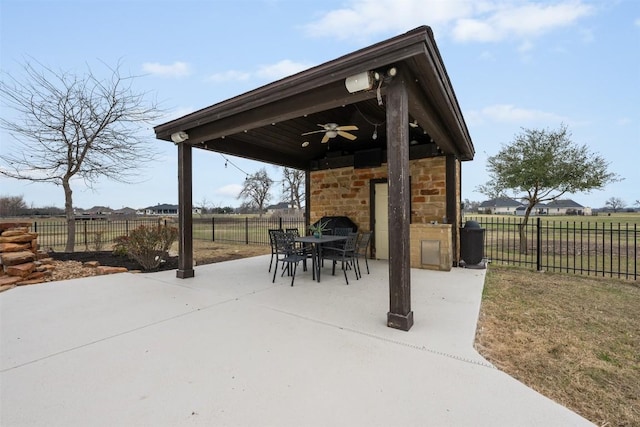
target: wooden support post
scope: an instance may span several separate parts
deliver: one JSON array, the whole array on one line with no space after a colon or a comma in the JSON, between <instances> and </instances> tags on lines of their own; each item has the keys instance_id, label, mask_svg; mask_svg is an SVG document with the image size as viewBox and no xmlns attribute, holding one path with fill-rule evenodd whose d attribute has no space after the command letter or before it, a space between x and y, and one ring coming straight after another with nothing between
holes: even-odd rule
<instances>
[{"instance_id":1,"label":"wooden support post","mask_svg":"<svg viewBox=\"0 0 640 427\"><path fill-rule=\"evenodd\" d=\"M390 309L387 315L387 323L389 327L407 331L413 326L413 313L411 309L410 256L410 190L409 157L409 133L408 96L404 76L400 74L392 79L388 87L386 99L387 146L389 198L389 275Z\"/></svg>"},{"instance_id":2,"label":"wooden support post","mask_svg":"<svg viewBox=\"0 0 640 427\"><path fill-rule=\"evenodd\" d=\"M459 261L459 251L458 247L459 237L459 230L461 219L460 203L461 191L461 177L457 175L459 162L454 155L448 154L446 158L446 222L452 225L452 244L453 266L457 266Z\"/></svg>"},{"instance_id":3,"label":"wooden support post","mask_svg":"<svg viewBox=\"0 0 640 427\"><path fill-rule=\"evenodd\" d=\"M193 260L192 199L192 149L191 145L184 143L178 143L178 190L179 206L178 211L179 233L179 252L178 269L176 275L179 278L189 278L194 277Z\"/></svg>"}]
</instances>

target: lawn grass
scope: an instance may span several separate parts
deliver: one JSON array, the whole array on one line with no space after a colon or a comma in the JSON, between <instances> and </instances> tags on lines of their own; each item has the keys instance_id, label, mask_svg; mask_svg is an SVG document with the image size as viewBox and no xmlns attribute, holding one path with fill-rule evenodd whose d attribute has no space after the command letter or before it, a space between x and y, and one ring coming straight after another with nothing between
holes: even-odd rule
<instances>
[{"instance_id":1,"label":"lawn grass","mask_svg":"<svg viewBox=\"0 0 640 427\"><path fill-rule=\"evenodd\" d=\"M476 347L482 355L502 370L546 396L571 409L600 426L640 426L640 287L632 282L613 279L537 272L524 269L490 265L487 273L476 342Z\"/></svg>"}]
</instances>

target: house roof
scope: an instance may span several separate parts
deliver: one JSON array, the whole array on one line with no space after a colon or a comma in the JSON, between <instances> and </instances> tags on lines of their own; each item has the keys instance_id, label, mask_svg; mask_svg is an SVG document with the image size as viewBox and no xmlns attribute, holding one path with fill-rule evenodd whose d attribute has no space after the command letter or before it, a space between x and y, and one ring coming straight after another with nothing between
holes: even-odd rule
<instances>
[{"instance_id":1,"label":"house roof","mask_svg":"<svg viewBox=\"0 0 640 427\"><path fill-rule=\"evenodd\" d=\"M417 128L408 124L411 155L415 158L446 154L452 154L463 160L472 160L475 152L468 130L431 30L428 26L422 26L406 33L349 54L155 127L156 138L169 141L174 133L185 132L189 135L185 143L201 149L223 153L302 170L310 170L322 160L330 157L351 156L358 152L373 149L386 150L386 109L384 99L389 79L404 79L409 98L409 123L417 122ZM357 125L358 130L348 131L358 137L352 141L340 136L330 139L328 144L321 143L323 132L302 135L312 131L322 131L319 124ZM383 77L369 90L349 93L345 84L346 78L368 71ZM388 77L392 68L398 73L395 77ZM308 146L301 146L307 140Z\"/></svg>"},{"instance_id":2,"label":"house roof","mask_svg":"<svg viewBox=\"0 0 640 427\"><path fill-rule=\"evenodd\" d=\"M176 210L178 209L178 205L164 204L157 204L159 205L151 206L143 209L146 210Z\"/></svg>"},{"instance_id":3,"label":"house roof","mask_svg":"<svg viewBox=\"0 0 640 427\"><path fill-rule=\"evenodd\" d=\"M506 197L501 197L499 198L491 199L480 203L479 207L485 208L494 207L517 207L522 205L522 203L510 198Z\"/></svg>"},{"instance_id":4,"label":"house roof","mask_svg":"<svg viewBox=\"0 0 640 427\"><path fill-rule=\"evenodd\" d=\"M554 200L547 203L547 207L552 208L581 208L585 207L576 202L570 199L557 199L559 200Z\"/></svg>"}]
</instances>

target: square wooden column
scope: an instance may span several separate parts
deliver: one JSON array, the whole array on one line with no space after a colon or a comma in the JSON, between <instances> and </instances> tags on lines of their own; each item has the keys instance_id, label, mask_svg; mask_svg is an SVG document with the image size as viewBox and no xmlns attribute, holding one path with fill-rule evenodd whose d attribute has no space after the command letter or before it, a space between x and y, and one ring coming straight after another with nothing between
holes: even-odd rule
<instances>
[{"instance_id":1,"label":"square wooden column","mask_svg":"<svg viewBox=\"0 0 640 427\"><path fill-rule=\"evenodd\" d=\"M178 143L178 192L179 204L178 211L179 233L179 252L178 269L176 274L178 278L189 278L194 277L195 273L193 267L193 251L192 210L192 146L186 143Z\"/></svg>"},{"instance_id":2,"label":"square wooden column","mask_svg":"<svg viewBox=\"0 0 640 427\"><path fill-rule=\"evenodd\" d=\"M389 275L390 309L387 315L387 326L407 331L413 326L413 313L411 309L410 256L410 184L409 161L409 130L408 97L406 85L402 73L393 78L387 87L386 106L387 141L387 153L389 208Z\"/></svg>"}]
</instances>

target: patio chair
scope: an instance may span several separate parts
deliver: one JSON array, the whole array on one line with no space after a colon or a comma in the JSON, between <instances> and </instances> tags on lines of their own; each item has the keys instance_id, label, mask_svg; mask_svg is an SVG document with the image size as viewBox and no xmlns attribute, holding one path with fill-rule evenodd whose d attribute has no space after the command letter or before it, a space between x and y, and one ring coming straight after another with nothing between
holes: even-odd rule
<instances>
[{"instance_id":1,"label":"patio chair","mask_svg":"<svg viewBox=\"0 0 640 427\"><path fill-rule=\"evenodd\" d=\"M274 233L276 250L276 263L272 283L274 283L279 263L283 263L281 277L286 271L292 277L291 285L293 287L298 263L302 261L306 266L307 255L305 249L297 247L294 240L295 236L293 234L280 231ZM293 269L291 268L293 263Z\"/></svg>"},{"instance_id":2,"label":"patio chair","mask_svg":"<svg viewBox=\"0 0 640 427\"><path fill-rule=\"evenodd\" d=\"M368 231L369 232L361 232L358 237L355 250L357 274L362 278L359 262L359 258L364 258L367 270L367 274L369 274L368 259L368 248L371 240L372 232Z\"/></svg>"},{"instance_id":3,"label":"patio chair","mask_svg":"<svg viewBox=\"0 0 640 427\"><path fill-rule=\"evenodd\" d=\"M271 256L269 268L269 272L271 271L273 260L276 255L276 245L274 233L278 232L282 232L282 229L269 229L268 231L271 250Z\"/></svg>"},{"instance_id":4,"label":"patio chair","mask_svg":"<svg viewBox=\"0 0 640 427\"><path fill-rule=\"evenodd\" d=\"M322 247L322 260L332 260L332 274L335 275L336 264L340 261L347 285L348 285L347 269L353 268L357 280L359 279L356 267L356 257L355 253L356 243L358 237L358 233L350 232L345 241L339 246L331 246L327 245Z\"/></svg>"}]
</instances>

